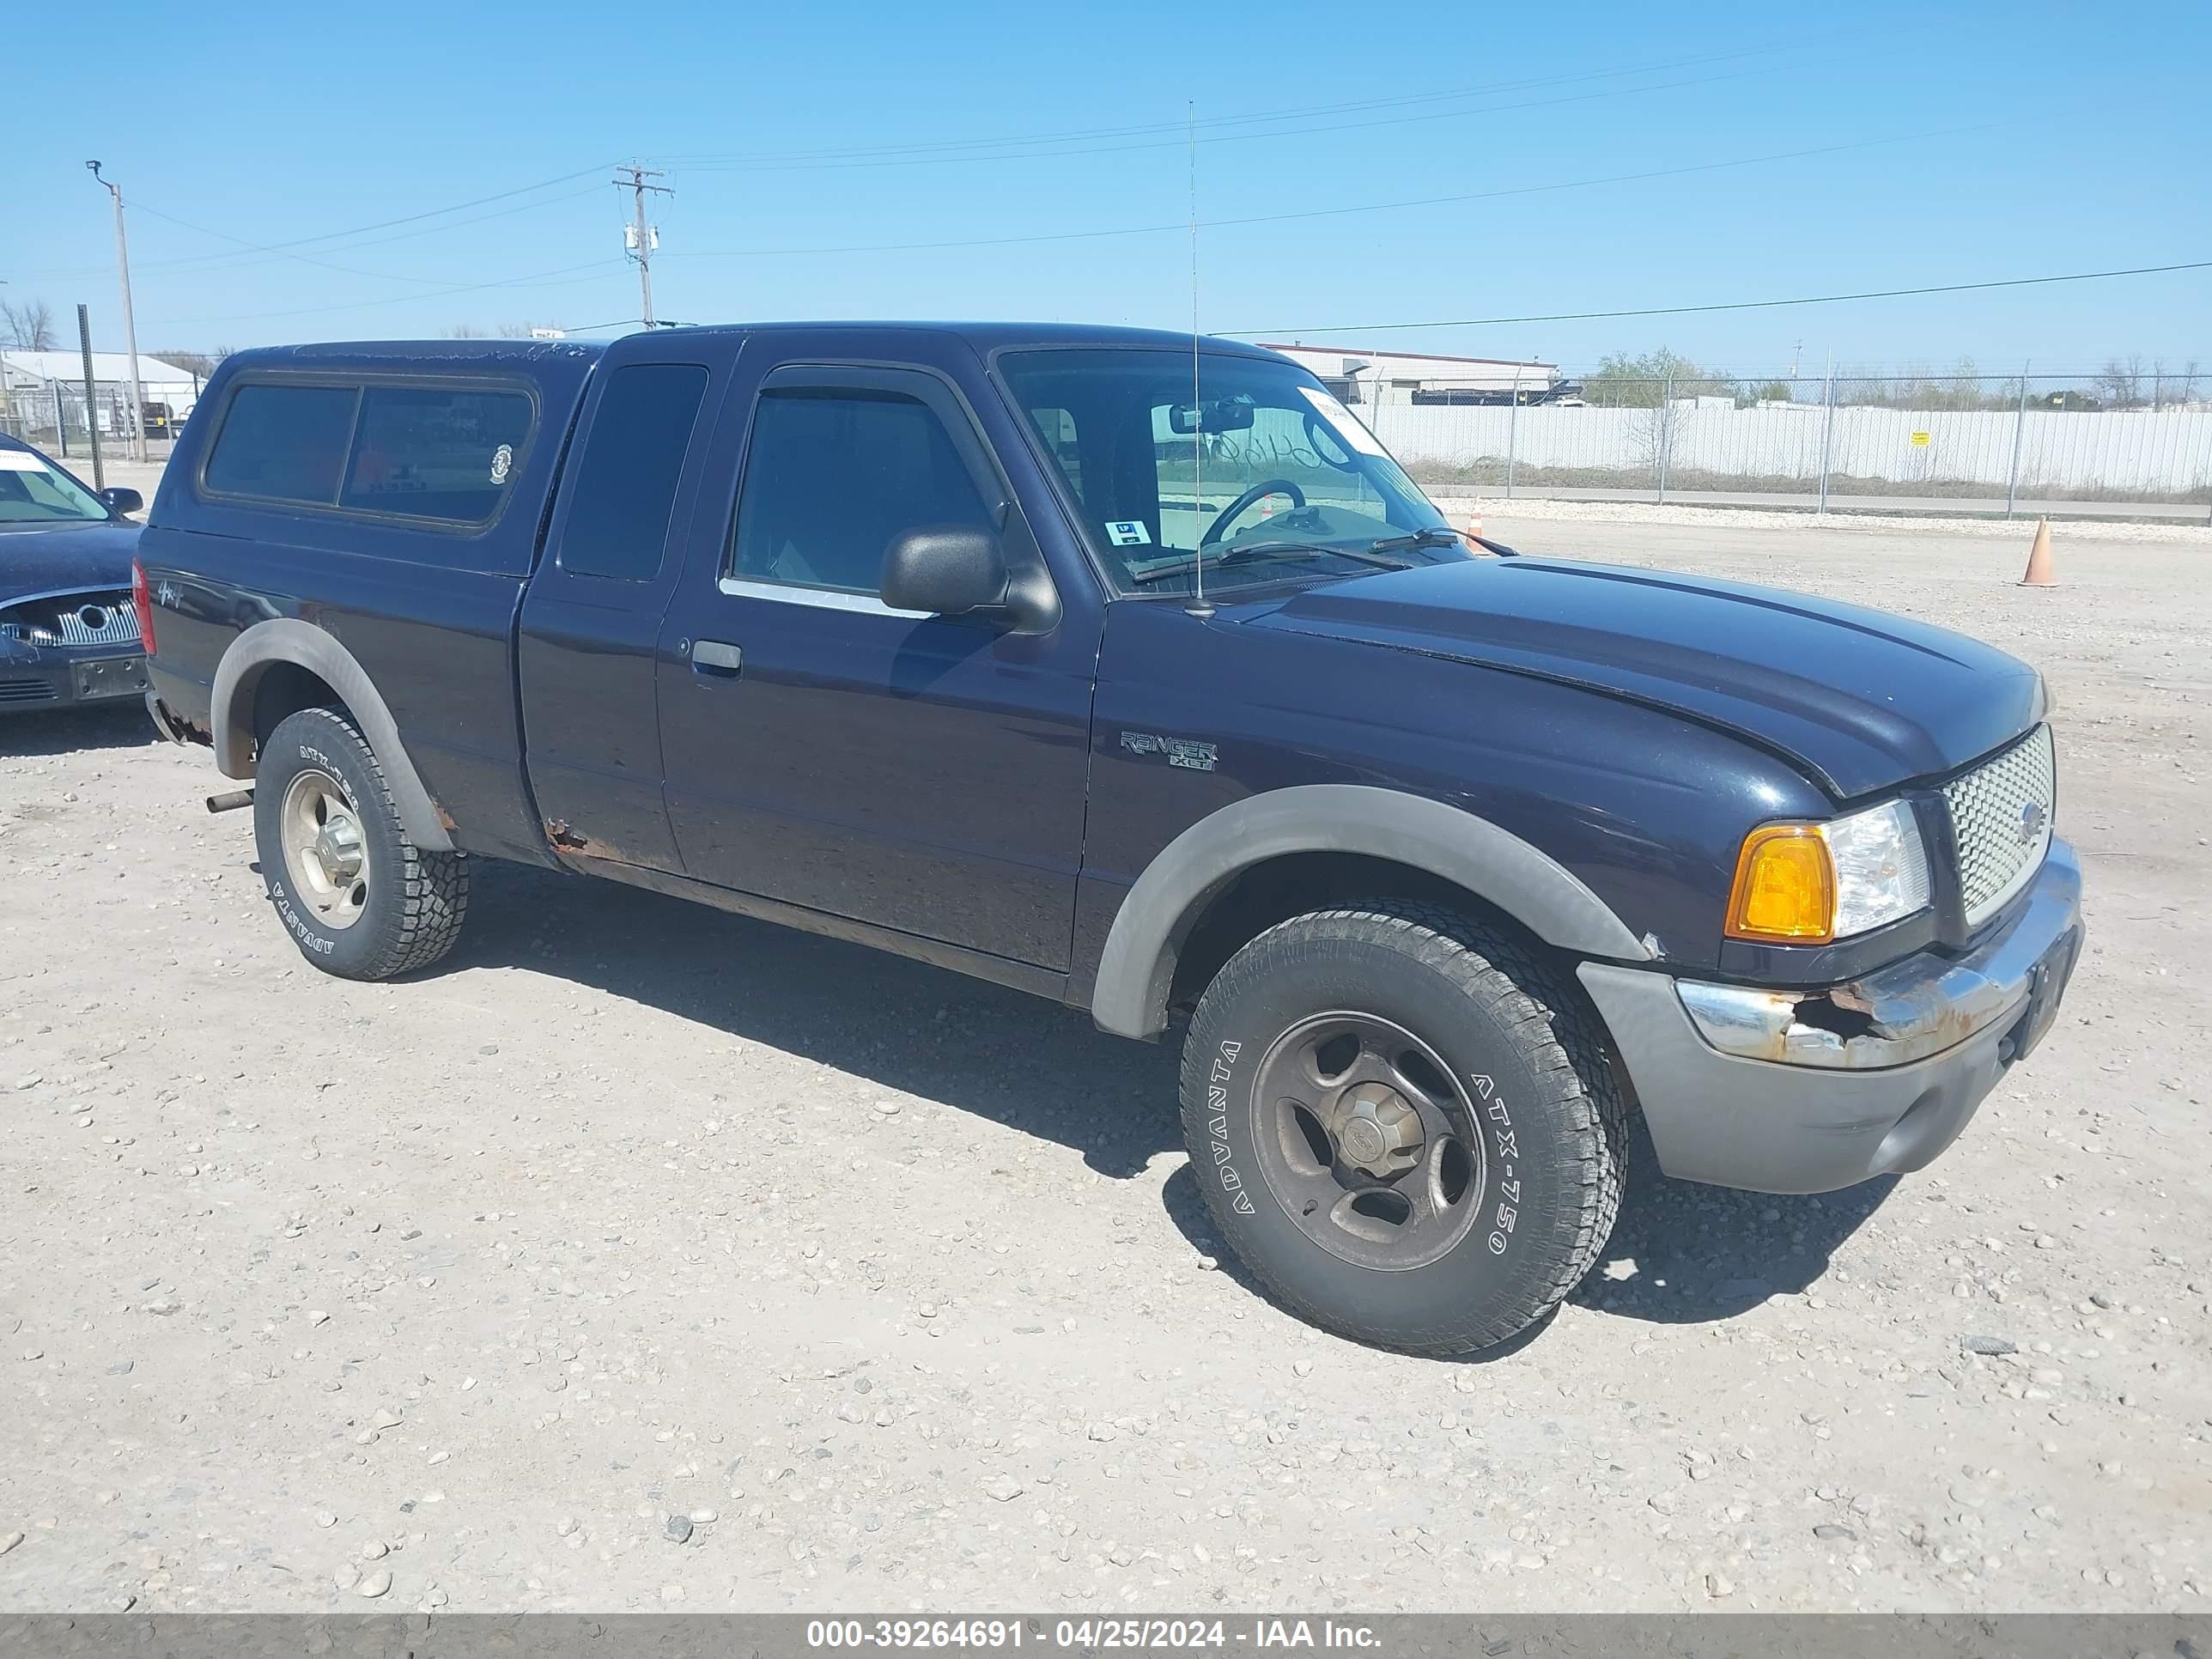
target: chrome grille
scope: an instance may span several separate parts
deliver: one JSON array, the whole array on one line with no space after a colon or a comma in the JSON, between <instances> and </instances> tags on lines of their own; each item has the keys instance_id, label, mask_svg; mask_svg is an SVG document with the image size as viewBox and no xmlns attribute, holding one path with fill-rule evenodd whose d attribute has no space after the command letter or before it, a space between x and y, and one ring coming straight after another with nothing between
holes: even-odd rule
<instances>
[{"instance_id":1,"label":"chrome grille","mask_svg":"<svg viewBox=\"0 0 2212 1659\"><path fill-rule=\"evenodd\" d=\"M75 647L138 643L141 635L133 602L128 599L92 599L65 604L58 613L57 635L59 642Z\"/></svg>"},{"instance_id":2,"label":"chrome grille","mask_svg":"<svg viewBox=\"0 0 2212 1659\"><path fill-rule=\"evenodd\" d=\"M2050 844L2055 806L2055 761L2051 729L2045 724L2008 749L1942 787L1949 809L1966 921L1975 927L1995 913L2030 880L2041 864Z\"/></svg>"}]
</instances>

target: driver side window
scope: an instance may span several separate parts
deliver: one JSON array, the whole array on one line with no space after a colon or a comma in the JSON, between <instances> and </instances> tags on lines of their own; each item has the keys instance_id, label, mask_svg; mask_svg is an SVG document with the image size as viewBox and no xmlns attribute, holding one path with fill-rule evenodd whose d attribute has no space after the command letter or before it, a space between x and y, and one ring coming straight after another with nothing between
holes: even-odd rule
<instances>
[{"instance_id":1,"label":"driver side window","mask_svg":"<svg viewBox=\"0 0 2212 1659\"><path fill-rule=\"evenodd\" d=\"M757 408L732 536L730 572L739 580L872 597L878 594L884 550L897 535L919 526L948 525L994 528L994 520L937 413L915 397L873 389L790 387L765 391Z\"/></svg>"}]
</instances>

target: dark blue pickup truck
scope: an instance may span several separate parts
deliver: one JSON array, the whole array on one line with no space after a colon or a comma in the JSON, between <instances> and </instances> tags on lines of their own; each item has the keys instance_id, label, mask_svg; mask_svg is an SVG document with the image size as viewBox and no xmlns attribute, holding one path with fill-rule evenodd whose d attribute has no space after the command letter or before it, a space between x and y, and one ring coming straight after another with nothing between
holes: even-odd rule
<instances>
[{"instance_id":1,"label":"dark blue pickup truck","mask_svg":"<svg viewBox=\"0 0 2212 1659\"><path fill-rule=\"evenodd\" d=\"M2077 864L2054 832L2055 763L2043 682L2030 666L1960 635L1788 592L1469 546L1320 381L1267 350L1170 334L1066 326L817 324L647 331L609 344L447 343L258 349L225 360L170 462L140 549L155 720L252 787L261 865L277 915L317 967L366 980L428 968L454 945L477 855L611 878L887 949L1085 1008L1109 1032L1155 1039L1186 1016L1182 1104L1191 1160L1219 1227L1258 1279L1301 1316L1362 1340L1438 1355L1496 1345L1545 1316L1593 1264L1620 1204L1632 1107L1673 1175L1780 1193L1825 1190L1927 1164L2050 1026L2081 940Z\"/></svg>"}]
</instances>

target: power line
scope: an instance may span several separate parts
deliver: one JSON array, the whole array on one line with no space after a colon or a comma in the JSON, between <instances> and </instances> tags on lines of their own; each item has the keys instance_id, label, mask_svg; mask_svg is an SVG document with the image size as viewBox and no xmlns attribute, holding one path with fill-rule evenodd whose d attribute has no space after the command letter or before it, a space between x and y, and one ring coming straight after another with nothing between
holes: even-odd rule
<instances>
[{"instance_id":1,"label":"power line","mask_svg":"<svg viewBox=\"0 0 2212 1659\"><path fill-rule=\"evenodd\" d=\"M1184 121L1164 121L987 138L757 154L702 155L667 158L674 164L729 168L803 167L836 164L866 165L929 155L963 160L954 153L1075 143L1152 135L1187 135ZM1208 118L1194 124L1200 131L1262 124L1493 95L1498 93L1572 84L1769 56L1819 43L1810 40L1567 75L1509 80L1444 90Z\"/></svg>"},{"instance_id":2,"label":"power line","mask_svg":"<svg viewBox=\"0 0 2212 1659\"><path fill-rule=\"evenodd\" d=\"M461 219L368 240L339 243L318 252L348 252L443 234L466 227L599 194L596 185ZM163 263L173 270L188 264L191 268L180 274L202 275L249 268L276 260L304 257L284 251L286 245L276 244L263 248L271 258L258 259L222 252ZM395 274L364 271L351 273L398 281L441 281L444 280L400 276ZM191 225L203 234L221 236L224 234Z\"/></svg>"},{"instance_id":3,"label":"power line","mask_svg":"<svg viewBox=\"0 0 2212 1659\"><path fill-rule=\"evenodd\" d=\"M578 172L439 208L344 229L270 244L248 244L262 252L282 254L290 250L332 242L403 225L412 224L528 194L599 173L605 164L602 163ZM207 266L237 257L228 252L219 252L141 263L140 269L178 269L196 266ZM574 195L596 194L596 185L592 190L518 206L460 223L471 223L574 198ZM28 279L58 280L94 273L83 270L27 273ZM180 220L171 220L194 230L228 240L239 240ZM448 224L411 234L431 234L459 226ZM343 250L327 247L319 250L325 252ZM382 245L360 242L350 246ZM408 240L403 237L385 239L386 241ZM155 211L136 204L140 211Z\"/></svg>"},{"instance_id":4,"label":"power line","mask_svg":"<svg viewBox=\"0 0 2212 1659\"><path fill-rule=\"evenodd\" d=\"M270 254L276 259L289 260L340 273L382 280L417 283L434 286L451 278L422 278L365 270L319 259L306 254L286 252L192 223L161 211L138 204L137 210L204 235L233 243L254 252ZM209 270L240 269L265 261L240 260L236 264L203 267ZM223 255L198 256L210 259L224 258Z\"/></svg>"},{"instance_id":5,"label":"power line","mask_svg":"<svg viewBox=\"0 0 2212 1659\"><path fill-rule=\"evenodd\" d=\"M434 299L451 295L495 289L566 286L594 279L617 262L604 258L588 263L521 276L476 283L459 284L431 292L279 312L261 311L219 316L161 319L166 327L301 316L315 316ZM576 277L573 272L592 271L592 276Z\"/></svg>"},{"instance_id":6,"label":"power line","mask_svg":"<svg viewBox=\"0 0 2212 1659\"><path fill-rule=\"evenodd\" d=\"M1705 86L1752 77L1765 71L1751 69L1724 74L1507 104L1491 104L1471 109L1436 112L1362 121L1283 128L1270 131L1219 134L1197 141L1203 143L1228 143L1366 129L1553 107L1605 98ZM1133 143L1073 149L1024 150L994 155L926 156L906 160L768 166L757 163L689 164L686 172L836 170L851 167L923 166L980 161L1061 159L1089 155L1181 148L1183 140L1164 138Z\"/></svg>"},{"instance_id":7,"label":"power line","mask_svg":"<svg viewBox=\"0 0 2212 1659\"><path fill-rule=\"evenodd\" d=\"M1852 143L1600 177L1395 201L1243 216L1201 222L1201 228L1224 228L1460 204L1652 180L1820 156L1993 130L2012 123L1998 122L1918 133L1900 134ZM1187 224L1162 224L958 240L763 249L698 250L672 258L769 258L821 256L868 252L933 251L1085 240L1186 231Z\"/></svg>"},{"instance_id":8,"label":"power line","mask_svg":"<svg viewBox=\"0 0 2212 1659\"><path fill-rule=\"evenodd\" d=\"M1288 327L1218 331L1223 337L1241 338L1426 329L1480 327L1510 325L1711 313L1999 289L2212 269L2212 260L2116 270L1985 281L1845 294L1680 306L1417 322L1388 322L1347 325Z\"/></svg>"}]
</instances>

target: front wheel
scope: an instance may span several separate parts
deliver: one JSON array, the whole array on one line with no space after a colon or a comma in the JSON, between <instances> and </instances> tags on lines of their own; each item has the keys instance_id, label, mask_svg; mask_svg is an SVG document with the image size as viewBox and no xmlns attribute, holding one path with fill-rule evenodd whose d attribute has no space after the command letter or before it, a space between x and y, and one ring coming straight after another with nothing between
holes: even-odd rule
<instances>
[{"instance_id":1,"label":"front wheel","mask_svg":"<svg viewBox=\"0 0 2212 1659\"><path fill-rule=\"evenodd\" d=\"M1556 1307L1597 1259L1618 1212L1625 1161L1625 1109L1589 1014L1543 965L1514 943L1460 916L1413 902L1393 902L1293 917L1263 933L1233 957L1202 996L1188 1033L1182 1065L1182 1119L1194 1174L1224 1239L1268 1291L1299 1317L1358 1341L1437 1358L1478 1352L1515 1337Z\"/></svg>"},{"instance_id":2,"label":"front wheel","mask_svg":"<svg viewBox=\"0 0 2212 1659\"><path fill-rule=\"evenodd\" d=\"M334 709L318 708L294 713L278 724L262 748L256 776L255 826L261 870L276 913L308 961L334 976L380 981L430 964L447 954L459 936L467 908L468 874L464 854L420 849L407 834L374 751L349 719Z\"/></svg>"}]
</instances>

